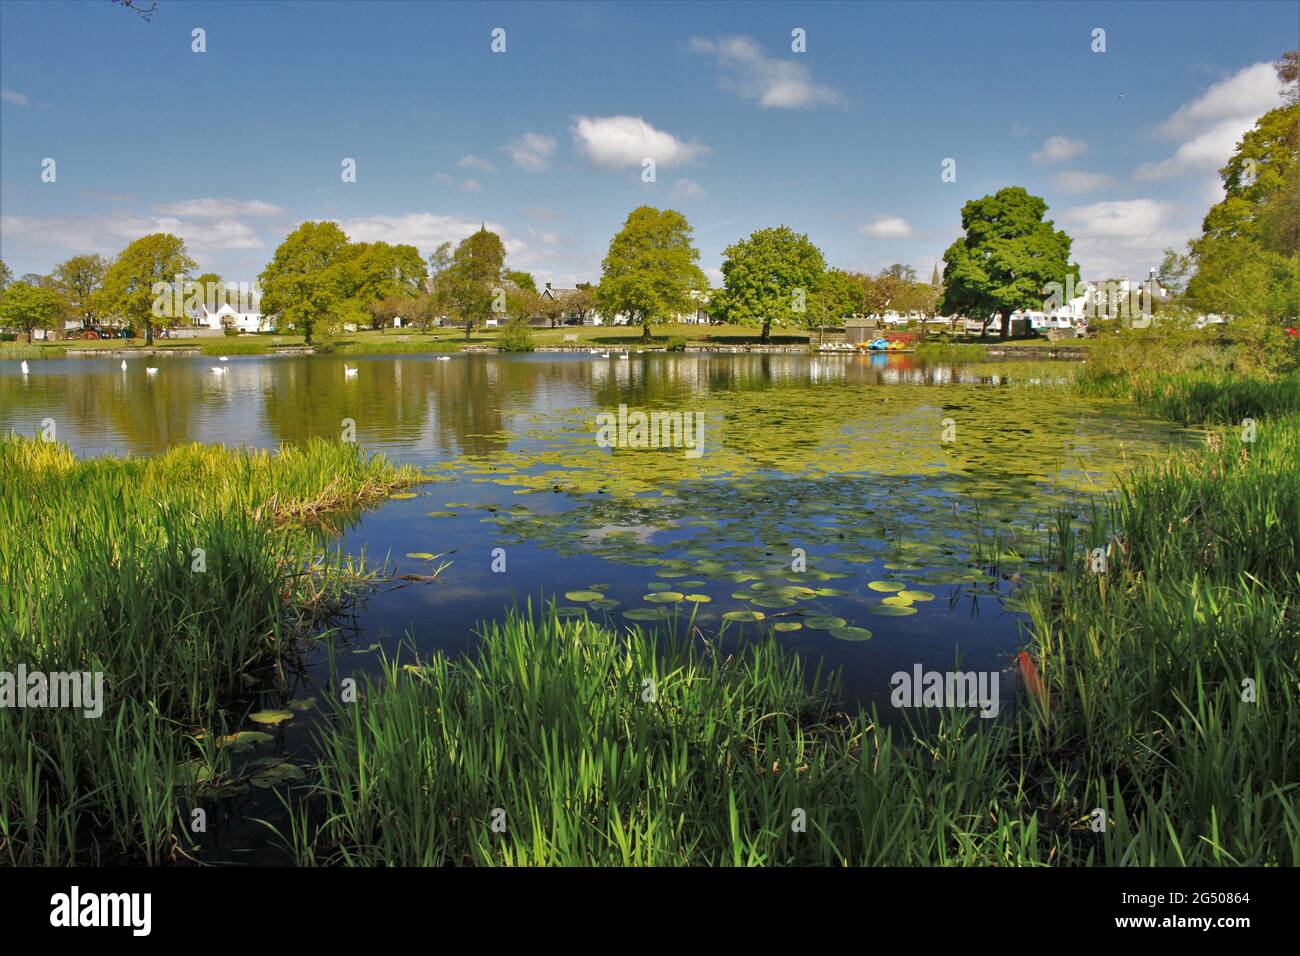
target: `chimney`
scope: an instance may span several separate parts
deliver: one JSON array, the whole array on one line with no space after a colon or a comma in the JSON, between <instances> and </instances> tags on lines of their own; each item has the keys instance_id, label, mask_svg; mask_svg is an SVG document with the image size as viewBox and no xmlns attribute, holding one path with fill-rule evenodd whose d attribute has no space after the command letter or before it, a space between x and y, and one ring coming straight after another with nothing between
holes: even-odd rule
<instances>
[{"instance_id":1,"label":"chimney","mask_svg":"<svg viewBox=\"0 0 1300 956\"><path fill-rule=\"evenodd\" d=\"M547 290L551 289L551 283L546 281L545 286Z\"/></svg>"}]
</instances>

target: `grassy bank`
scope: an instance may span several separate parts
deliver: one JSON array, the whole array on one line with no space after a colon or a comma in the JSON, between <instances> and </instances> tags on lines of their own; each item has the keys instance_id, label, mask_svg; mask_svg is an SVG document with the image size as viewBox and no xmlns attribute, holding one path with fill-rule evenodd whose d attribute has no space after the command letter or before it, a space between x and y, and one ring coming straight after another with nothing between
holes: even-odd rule
<instances>
[{"instance_id":1,"label":"grassy bank","mask_svg":"<svg viewBox=\"0 0 1300 956\"><path fill-rule=\"evenodd\" d=\"M301 807L289 842L300 862L363 864L674 864L1293 865L1300 862L1300 711L1295 694L1300 681L1300 480L1300 409L1288 406L1294 383L1228 385L1222 403L1261 416L1253 442L1242 443L1235 429L1212 433L1205 449L1135 473L1087 516L1060 514L1048 543L1053 573L1028 589L1026 644L1046 689L991 725L963 712L942 713L912 736L883 728L867 715L838 712L833 688L768 640L722 656L698 644L619 636L593 623L522 614L486 629L477 659L433 659L419 667L392 665L352 708L340 706L322 740L312 821ZM1134 396L1160 395L1159 411L1216 415L1224 408L1200 402L1202 383L1189 379L1153 394L1131 381ZM1110 549L1104 571L1096 571L1096 548ZM806 812L806 831L791 826Z\"/></svg>"},{"instance_id":2,"label":"grassy bank","mask_svg":"<svg viewBox=\"0 0 1300 956\"><path fill-rule=\"evenodd\" d=\"M78 460L63 446L8 435L0 446L0 670L102 672L104 713L95 720L69 709L0 709L0 862L15 864L162 862L202 841L188 827L190 809L200 805L196 784L230 777L233 768L222 742L240 723L300 635L310 632L319 615L336 606L357 569L328 554L310 529L322 517L381 498L416 477L347 446L318 442L272 454L190 445L155 458Z\"/></svg>"}]
</instances>

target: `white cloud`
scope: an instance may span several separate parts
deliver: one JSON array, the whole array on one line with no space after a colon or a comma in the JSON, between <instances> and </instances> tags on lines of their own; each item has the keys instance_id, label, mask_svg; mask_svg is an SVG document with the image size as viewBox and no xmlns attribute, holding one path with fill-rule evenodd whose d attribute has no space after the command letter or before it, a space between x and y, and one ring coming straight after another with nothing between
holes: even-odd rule
<instances>
[{"instance_id":1,"label":"white cloud","mask_svg":"<svg viewBox=\"0 0 1300 956\"><path fill-rule=\"evenodd\" d=\"M29 99L27 95L16 91L6 90L0 90L0 101L13 104L24 107L29 105Z\"/></svg>"},{"instance_id":2,"label":"white cloud","mask_svg":"<svg viewBox=\"0 0 1300 956\"><path fill-rule=\"evenodd\" d=\"M0 217L0 232L8 243L16 239L34 247L110 253L119 252L127 243L150 233L168 232L181 236L194 251L207 251L260 249L266 246L248 224L231 219L223 219L211 222L187 222L171 217L149 217L127 214L89 217Z\"/></svg>"},{"instance_id":3,"label":"white cloud","mask_svg":"<svg viewBox=\"0 0 1300 956\"><path fill-rule=\"evenodd\" d=\"M1181 248L1196 228L1195 222L1180 224L1176 218L1180 207L1171 203L1142 198L1132 200L1099 202L1065 209L1058 214L1058 223L1074 240L1071 256L1083 266L1084 277L1090 279L1114 278L1125 276L1135 279L1145 278L1148 268L1158 265L1166 247Z\"/></svg>"},{"instance_id":4,"label":"white cloud","mask_svg":"<svg viewBox=\"0 0 1300 956\"><path fill-rule=\"evenodd\" d=\"M532 132L528 132L505 147L515 165L528 172L541 172L549 167L550 156L554 153L557 143L552 137Z\"/></svg>"},{"instance_id":5,"label":"white cloud","mask_svg":"<svg viewBox=\"0 0 1300 956\"><path fill-rule=\"evenodd\" d=\"M1090 192L1116 185L1116 180L1111 176L1079 170L1062 170L1053 174L1052 178L1057 187L1067 192L1074 193L1081 193Z\"/></svg>"},{"instance_id":6,"label":"white cloud","mask_svg":"<svg viewBox=\"0 0 1300 956\"><path fill-rule=\"evenodd\" d=\"M659 167L689 162L709 152L708 147L698 143L685 143L669 133L657 129L640 117L620 115L605 117L577 117L572 128L575 143L596 165L611 169L641 165L645 159L653 159Z\"/></svg>"},{"instance_id":7,"label":"white cloud","mask_svg":"<svg viewBox=\"0 0 1300 956\"><path fill-rule=\"evenodd\" d=\"M479 229L482 223L476 219L427 213L411 213L399 216L370 216L341 221L340 225L351 240L365 242L383 241L392 244L411 244L422 250L431 251L444 241L457 243ZM493 223L486 223L489 229L504 237L503 227Z\"/></svg>"},{"instance_id":8,"label":"white cloud","mask_svg":"<svg viewBox=\"0 0 1300 956\"><path fill-rule=\"evenodd\" d=\"M227 219L241 215L256 216L279 216L285 214L285 210L280 206L260 200L241 201L228 198L198 198L167 204L154 204L154 210L162 215L178 217L211 218L222 218Z\"/></svg>"},{"instance_id":9,"label":"white cloud","mask_svg":"<svg viewBox=\"0 0 1300 956\"><path fill-rule=\"evenodd\" d=\"M462 181L457 181L455 178L444 173L436 173L433 179L441 185L454 188L462 192L467 192L471 193L481 191L482 186L478 181L472 178L468 178Z\"/></svg>"},{"instance_id":10,"label":"white cloud","mask_svg":"<svg viewBox=\"0 0 1300 956\"><path fill-rule=\"evenodd\" d=\"M862 226L859 231L865 236L876 239L891 240L912 238L915 234L914 229L903 219L899 217L884 216L877 218L874 222Z\"/></svg>"},{"instance_id":11,"label":"white cloud","mask_svg":"<svg viewBox=\"0 0 1300 956\"><path fill-rule=\"evenodd\" d=\"M1183 105L1158 127L1161 133L1171 138L1184 139L1196 132L1224 120L1247 116L1255 118L1282 104L1282 85L1271 62L1261 62L1245 68L1213 85L1201 96Z\"/></svg>"},{"instance_id":12,"label":"white cloud","mask_svg":"<svg viewBox=\"0 0 1300 956\"><path fill-rule=\"evenodd\" d=\"M675 181L670 192L670 197L675 200L694 200L703 198L705 191L700 185L691 179L683 178Z\"/></svg>"},{"instance_id":13,"label":"white cloud","mask_svg":"<svg viewBox=\"0 0 1300 956\"><path fill-rule=\"evenodd\" d=\"M714 56L723 71L722 88L748 99L757 100L761 107L788 109L816 106L820 103L835 104L841 101L841 94L831 87L816 83L805 65L799 62L768 57L754 38L742 35L721 38L717 41L696 37L689 41L688 48L693 52Z\"/></svg>"},{"instance_id":14,"label":"white cloud","mask_svg":"<svg viewBox=\"0 0 1300 956\"><path fill-rule=\"evenodd\" d=\"M1143 164L1133 174L1134 180L1151 181L1192 173L1213 174L1227 162L1243 134L1252 127L1259 116L1284 103L1282 85L1270 63L1262 62L1245 68L1213 85L1200 96L1184 104L1157 128L1164 137L1183 140L1172 156L1162 160Z\"/></svg>"},{"instance_id":15,"label":"white cloud","mask_svg":"<svg viewBox=\"0 0 1300 956\"><path fill-rule=\"evenodd\" d=\"M457 165L462 168L474 168L486 172L495 172L495 167L489 160L470 154L463 157L458 161Z\"/></svg>"},{"instance_id":16,"label":"white cloud","mask_svg":"<svg viewBox=\"0 0 1300 956\"><path fill-rule=\"evenodd\" d=\"M1068 160L1081 154L1087 150L1087 142L1080 140L1071 140L1064 136L1052 136L1044 142L1042 149L1031 154L1031 160L1036 164L1041 165Z\"/></svg>"}]
</instances>

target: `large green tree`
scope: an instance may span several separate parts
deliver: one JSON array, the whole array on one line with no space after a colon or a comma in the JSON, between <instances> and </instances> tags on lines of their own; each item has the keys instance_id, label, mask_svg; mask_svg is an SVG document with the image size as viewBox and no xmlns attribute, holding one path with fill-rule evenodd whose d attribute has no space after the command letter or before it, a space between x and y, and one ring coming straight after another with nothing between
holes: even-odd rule
<instances>
[{"instance_id":1,"label":"large green tree","mask_svg":"<svg viewBox=\"0 0 1300 956\"><path fill-rule=\"evenodd\" d=\"M709 312L733 324L761 324L761 340L768 341L771 327L804 326L809 324L809 301L816 296L826 268L823 253L805 236L783 225L759 230L725 250L722 268L724 287L712 296Z\"/></svg>"},{"instance_id":2,"label":"large green tree","mask_svg":"<svg viewBox=\"0 0 1300 956\"><path fill-rule=\"evenodd\" d=\"M153 306L158 297L154 287L160 283L172 286L179 275L183 284L195 266L181 238L167 233L153 233L140 238L129 244L115 259L106 271L100 293L105 311L119 315L143 326L146 346L153 342Z\"/></svg>"},{"instance_id":3,"label":"large green tree","mask_svg":"<svg viewBox=\"0 0 1300 956\"><path fill-rule=\"evenodd\" d=\"M6 287L12 279L12 269L0 259L0 292Z\"/></svg>"},{"instance_id":4,"label":"large green tree","mask_svg":"<svg viewBox=\"0 0 1300 956\"><path fill-rule=\"evenodd\" d=\"M48 329L54 327L68 309L68 303L56 290L38 286L22 281L8 283L0 295L0 322L21 329L31 343L33 329Z\"/></svg>"},{"instance_id":5,"label":"large green tree","mask_svg":"<svg viewBox=\"0 0 1300 956\"><path fill-rule=\"evenodd\" d=\"M68 301L71 315L82 322L83 327L89 327L97 320L100 301L99 293L109 266L108 260L97 254L76 255L55 266L51 276L53 287Z\"/></svg>"},{"instance_id":6,"label":"large green tree","mask_svg":"<svg viewBox=\"0 0 1300 956\"><path fill-rule=\"evenodd\" d=\"M259 280L262 291L262 309L266 314L280 314L284 324L291 324L302 332L309 345L318 331L327 331L340 323L344 316L343 304L353 293L354 275L347 270L352 250L347 236L336 223L325 221L310 221L302 224L281 243Z\"/></svg>"},{"instance_id":7,"label":"large green tree","mask_svg":"<svg viewBox=\"0 0 1300 956\"><path fill-rule=\"evenodd\" d=\"M970 316L986 322L992 313L1001 317L1000 338L1009 336L1011 312L1041 305L1049 282L1065 285L1070 278L1077 282L1078 266L1069 262L1071 239L1064 231L1056 230L1052 221L1044 219L1048 204L1020 187L1006 187L993 194L967 202L962 209L963 236L955 241L945 253L943 312Z\"/></svg>"},{"instance_id":8,"label":"large green tree","mask_svg":"<svg viewBox=\"0 0 1300 956\"><path fill-rule=\"evenodd\" d=\"M456 318L465 323L465 339L470 340L474 324L485 321L493 315L497 304L504 305L505 292L503 283L505 251L501 238L484 226L457 245L449 265L438 278L447 307Z\"/></svg>"},{"instance_id":9,"label":"large green tree","mask_svg":"<svg viewBox=\"0 0 1300 956\"><path fill-rule=\"evenodd\" d=\"M690 292L708 289L707 280L697 264L699 253L692 243L692 228L680 212L643 206L631 211L620 231L612 239L602 266L602 277L595 296L598 306L612 322L618 313L628 315L628 325L642 325L644 341L650 341L650 325L669 321L696 308Z\"/></svg>"}]
</instances>

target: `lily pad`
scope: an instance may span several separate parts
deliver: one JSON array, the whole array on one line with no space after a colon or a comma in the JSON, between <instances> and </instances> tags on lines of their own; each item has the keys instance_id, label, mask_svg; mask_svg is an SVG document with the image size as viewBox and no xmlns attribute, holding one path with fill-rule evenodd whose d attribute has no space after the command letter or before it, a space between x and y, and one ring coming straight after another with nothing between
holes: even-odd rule
<instances>
[{"instance_id":1,"label":"lily pad","mask_svg":"<svg viewBox=\"0 0 1300 956\"><path fill-rule=\"evenodd\" d=\"M762 612L746 610L735 610L727 612L722 615L723 620L734 622L756 622L764 620L765 616Z\"/></svg>"},{"instance_id":2,"label":"lily pad","mask_svg":"<svg viewBox=\"0 0 1300 956\"><path fill-rule=\"evenodd\" d=\"M623 616L628 619L636 621L658 621L663 619L664 615L660 610L652 608L634 608L622 612Z\"/></svg>"},{"instance_id":3,"label":"lily pad","mask_svg":"<svg viewBox=\"0 0 1300 956\"><path fill-rule=\"evenodd\" d=\"M221 748L234 753L243 752L261 744L270 742L274 739L272 735L257 731L241 731L218 739Z\"/></svg>"},{"instance_id":4,"label":"lily pad","mask_svg":"<svg viewBox=\"0 0 1300 956\"><path fill-rule=\"evenodd\" d=\"M873 636L871 631L861 627L851 626L841 627L830 629L831 636L838 640L847 641L864 641L869 640Z\"/></svg>"},{"instance_id":5,"label":"lily pad","mask_svg":"<svg viewBox=\"0 0 1300 956\"><path fill-rule=\"evenodd\" d=\"M617 600L605 598L589 602L589 606L594 609L604 611L609 611L619 606L621 602Z\"/></svg>"},{"instance_id":6,"label":"lily pad","mask_svg":"<svg viewBox=\"0 0 1300 956\"><path fill-rule=\"evenodd\" d=\"M250 778L250 784L260 788L266 788L305 779L305 773L302 768L289 762L281 761L261 770Z\"/></svg>"},{"instance_id":7,"label":"lily pad","mask_svg":"<svg viewBox=\"0 0 1300 956\"><path fill-rule=\"evenodd\" d=\"M904 590L897 593L897 596L912 601L919 601L924 602L934 600L935 595L929 592L917 590Z\"/></svg>"},{"instance_id":8,"label":"lily pad","mask_svg":"<svg viewBox=\"0 0 1300 956\"><path fill-rule=\"evenodd\" d=\"M293 711L285 710L263 710L249 714L249 720L259 724L270 725L277 725L294 717Z\"/></svg>"},{"instance_id":9,"label":"lily pad","mask_svg":"<svg viewBox=\"0 0 1300 956\"><path fill-rule=\"evenodd\" d=\"M404 492L392 494L389 496L390 500L405 500L417 497L416 493Z\"/></svg>"},{"instance_id":10,"label":"lily pad","mask_svg":"<svg viewBox=\"0 0 1300 956\"><path fill-rule=\"evenodd\" d=\"M784 632L788 632L797 631L803 629L803 624L796 621L780 621L774 623L772 626L775 631Z\"/></svg>"},{"instance_id":11,"label":"lily pad","mask_svg":"<svg viewBox=\"0 0 1300 956\"><path fill-rule=\"evenodd\" d=\"M810 629L821 630L831 630L845 626L847 622L843 618L832 616L819 615L805 618L803 623Z\"/></svg>"},{"instance_id":12,"label":"lily pad","mask_svg":"<svg viewBox=\"0 0 1300 956\"><path fill-rule=\"evenodd\" d=\"M436 556L435 554L428 552L412 552L407 554L404 556L410 559L425 560L433 560Z\"/></svg>"},{"instance_id":13,"label":"lily pad","mask_svg":"<svg viewBox=\"0 0 1300 956\"><path fill-rule=\"evenodd\" d=\"M566 600L580 602L588 602L601 600L604 596L601 591L589 590L577 590L566 592L564 596Z\"/></svg>"},{"instance_id":14,"label":"lily pad","mask_svg":"<svg viewBox=\"0 0 1300 956\"><path fill-rule=\"evenodd\" d=\"M301 712L309 710L315 703L315 697L301 699L295 699L288 702L287 706L290 710Z\"/></svg>"},{"instance_id":15,"label":"lily pad","mask_svg":"<svg viewBox=\"0 0 1300 956\"><path fill-rule=\"evenodd\" d=\"M910 607L913 602L909 599L896 594L882 599L881 603L885 605L900 607Z\"/></svg>"},{"instance_id":16,"label":"lily pad","mask_svg":"<svg viewBox=\"0 0 1300 956\"><path fill-rule=\"evenodd\" d=\"M650 593L644 596L643 600L650 603L663 603L678 602L683 600L684 596L681 592L673 591L662 591Z\"/></svg>"},{"instance_id":17,"label":"lily pad","mask_svg":"<svg viewBox=\"0 0 1300 956\"><path fill-rule=\"evenodd\" d=\"M685 601L696 603L698 604L711 602L711 597L705 594L687 594L683 597Z\"/></svg>"},{"instance_id":18,"label":"lily pad","mask_svg":"<svg viewBox=\"0 0 1300 956\"><path fill-rule=\"evenodd\" d=\"M882 581L869 582L868 587L872 590L879 592L895 592L903 590L905 586L904 584L896 581Z\"/></svg>"},{"instance_id":19,"label":"lily pad","mask_svg":"<svg viewBox=\"0 0 1300 956\"><path fill-rule=\"evenodd\" d=\"M873 613L885 616L908 616L918 612L914 607L903 607L880 604L869 607L869 610Z\"/></svg>"}]
</instances>

